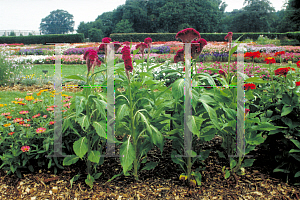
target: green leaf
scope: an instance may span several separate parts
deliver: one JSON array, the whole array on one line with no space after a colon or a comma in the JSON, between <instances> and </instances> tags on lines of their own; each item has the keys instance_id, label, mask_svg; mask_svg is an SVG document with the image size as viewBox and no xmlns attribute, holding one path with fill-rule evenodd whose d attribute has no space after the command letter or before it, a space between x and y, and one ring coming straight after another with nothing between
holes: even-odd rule
<instances>
[{"instance_id":1,"label":"green leaf","mask_svg":"<svg viewBox=\"0 0 300 200\"><path fill-rule=\"evenodd\" d=\"M299 177L300 175L300 171L299 171L293 176L295 177Z\"/></svg>"},{"instance_id":2,"label":"green leaf","mask_svg":"<svg viewBox=\"0 0 300 200\"><path fill-rule=\"evenodd\" d=\"M243 82L248 83L267 83L267 81L265 81L262 79L258 77L252 77L247 79Z\"/></svg>"},{"instance_id":3,"label":"green leaf","mask_svg":"<svg viewBox=\"0 0 300 200\"><path fill-rule=\"evenodd\" d=\"M135 50L133 50L133 55L134 55L140 51L138 50L141 48L139 48Z\"/></svg>"},{"instance_id":4,"label":"green leaf","mask_svg":"<svg viewBox=\"0 0 300 200\"><path fill-rule=\"evenodd\" d=\"M292 112L294 107L292 106L284 105L282 109L281 117L282 116L288 115L291 111Z\"/></svg>"},{"instance_id":5,"label":"green leaf","mask_svg":"<svg viewBox=\"0 0 300 200\"><path fill-rule=\"evenodd\" d=\"M236 51L237 51L237 49L238 45L235 46L231 49L229 53L229 57L231 57L232 54Z\"/></svg>"},{"instance_id":6,"label":"green leaf","mask_svg":"<svg viewBox=\"0 0 300 200\"><path fill-rule=\"evenodd\" d=\"M95 102L97 110L101 113L102 117L106 117L106 112L105 110L107 106L107 103L105 101L97 99L98 98L93 98L94 103Z\"/></svg>"},{"instance_id":7,"label":"green leaf","mask_svg":"<svg viewBox=\"0 0 300 200\"><path fill-rule=\"evenodd\" d=\"M300 150L300 142L296 140L292 139L289 139L297 146Z\"/></svg>"},{"instance_id":8,"label":"green leaf","mask_svg":"<svg viewBox=\"0 0 300 200\"><path fill-rule=\"evenodd\" d=\"M226 158L223 152L221 152L217 150L217 152L220 158Z\"/></svg>"},{"instance_id":9,"label":"green leaf","mask_svg":"<svg viewBox=\"0 0 300 200\"><path fill-rule=\"evenodd\" d=\"M129 138L121 145L120 152L120 158L121 164L123 168L123 173L125 174L129 168L132 164L136 157L136 156L133 145L131 144L130 139L131 136L129 136Z\"/></svg>"},{"instance_id":10,"label":"green leaf","mask_svg":"<svg viewBox=\"0 0 300 200\"><path fill-rule=\"evenodd\" d=\"M90 124L87 116L85 115L84 115L81 117L76 119L76 121L80 124L81 128L85 131L87 130Z\"/></svg>"},{"instance_id":11,"label":"green leaf","mask_svg":"<svg viewBox=\"0 0 300 200\"><path fill-rule=\"evenodd\" d=\"M145 167L141 169L143 170L149 170L153 169L157 166L158 162L151 162L153 161L149 162L145 165Z\"/></svg>"},{"instance_id":12,"label":"green leaf","mask_svg":"<svg viewBox=\"0 0 300 200\"><path fill-rule=\"evenodd\" d=\"M75 175L70 181L71 187L72 189L72 186L73 182L79 179L80 175L81 174L79 174Z\"/></svg>"},{"instance_id":13,"label":"green leaf","mask_svg":"<svg viewBox=\"0 0 300 200\"><path fill-rule=\"evenodd\" d=\"M75 155L71 155L69 158L69 156L64 158L63 163L64 167L65 166L71 165L77 162L79 158L79 157Z\"/></svg>"},{"instance_id":14,"label":"green leaf","mask_svg":"<svg viewBox=\"0 0 300 200\"><path fill-rule=\"evenodd\" d=\"M87 175L87 179L85 179L85 183L90 186L91 190L93 187L93 182L95 181L93 177L89 174Z\"/></svg>"},{"instance_id":15,"label":"green leaf","mask_svg":"<svg viewBox=\"0 0 300 200\"><path fill-rule=\"evenodd\" d=\"M93 177L95 178L93 179L97 179L102 175L102 171L101 173L96 173Z\"/></svg>"},{"instance_id":16,"label":"green leaf","mask_svg":"<svg viewBox=\"0 0 300 200\"><path fill-rule=\"evenodd\" d=\"M121 121L124 117L125 116L129 115L129 109L127 104L124 104L120 106L119 107L116 114L116 121Z\"/></svg>"},{"instance_id":17,"label":"green leaf","mask_svg":"<svg viewBox=\"0 0 300 200\"><path fill-rule=\"evenodd\" d=\"M234 159L235 158L230 157L230 169L231 169L236 166L237 163L236 162Z\"/></svg>"},{"instance_id":18,"label":"green leaf","mask_svg":"<svg viewBox=\"0 0 300 200\"><path fill-rule=\"evenodd\" d=\"M220 128L217 115L214 109L213 109L208 105L207 104L202 102L203 105L205 109L209 115L210 118L213 123L218 130L220 130Z\"/></svg>"},{"instance_id":19,"label":"green leaf","mask_svg":"<svg viewBox=\"0 0 300 200\"><path fill-rule=\"evenodd\" d=\"M137 62L136 63L136 65L138 65L144 61L140 59L137 59L133 61Z\"/></svg>"},{"instance_id":20,"label":"green leaf","mask_svg":"<svg viewBox=\"0 0 300 200\"><path fill-rule=\"evenodd\" d=\"M201 185L202 177L201 173L197 171L194 173L195 180L196 178L197 185L201 186L199 185Z\"/></svg>"},{"instance_id":21,"label":"green leaf","mask_svg":"<svg viewBox=\"0 0 300 200\"><path fill-rule=\"evenodd\" d=\"M175 81L172 86L172 92L173 96L177 101L182 97L184 96L184 79L179 79Z\"/></svg>"},{"instance_id":22,"label":"green leaf","mask_svg":"<svg viewBox=\"0 0 300 200\"><path fill-rule=\"evenodd\" d=\"M225 179L229 178L230 174L230 170L229 172L226 168L225 177Z\"/></svg>"},{"instance_id":23,"label":"green leaf","mask_svg":"<svg viewBox=\"0 0 300 200\"><path fill-rule=\"evenodd\" d=\"M92 150L94 151L91 151L88 155L88 160L90 160L90 161L95 163L99 163L100 157L100 152L98 151Z\"/></svg>"},{"instance_id":24,"label":"green leaf","mask_svg":"<svg viewBox=\"0 0 300 200\"><path fill-rule=\"evenodd\" d=\"M256 160L254 159L245 159L244 161L243 159L242 167L251 167L252 166L254 161Z\"/></svg>"},{"instance_id":25,"label":"green leaf","mask_svg":"<svg viewBox=\"0 0 300 200\"><path fill-rule=\"evenodd\" d=\"M71 76L62 77L65 79L73 79L77 80L86 81L83 77L76 75L69 75Z\"/></svg>"},{"instance_id":26,"label":"green leaf","mask_svg":"<svg viewBox=\"0 0 300 200\"><path fill-rule=\"evenodd\" d=\"M242 35L238 38L236 40L235 39L233 43L237 43L241 37L245 35L244 33L243 35Z\"/></svg>"},{"instance_id":27,"label":"green leaf","mask_svg":"<svg viewBox=\"0 0 300 200\"><path fill-rule=\"evenodd\" d=\"M76 108L76 116L78 117L80 113L84 110L85 106L86 99L84 98L86 97L80 96L76 96L75 100Z\"/></svg>"},{"instance_id":28,"label":"green leaf","mask_svg":"<svg viewBox=\"0 0 300 200\"><path fill-rule=\"evenodd\" d=\"M97 133L100 137L105 138L107 139L106 128L106 123L105 123L101 121L99 122L93 122L93 126L95 129Z\"/></svg>"},{"instance_id":29,"label":"green leaf","mask_svg":"<svg viewBox=\"0 0 300 200\"><path fill-rule=\"evenodd\" d=\"M253 126L252 127L253 132L255 130L263 131L262 130L268 131L272 130L276 130L277 128L277 127L273 125L268 122L261 122L259 125Z\"/></svg>"},{"instance_id":30,"label":"green leaf","mask_svg":"<svg viewBox=\"0 0 300 200\"><path fill-rule=\"evenodd\" d=\"M88 150L87 139L86 137L82 137L80 138L76 141L75 141L73 145L73 149L76 155L82 159L85 154L86 154Z\"/></svg>"},{"instance_id":31,"label":"green leaf","mask_svg":"<svg viewBox=\"0 0 300 200\"><path fill-rule=\"evenodd\" d=\"M108 182L110 182L111 181L117 177L121 176L123 173L122 171L122 173L114 175L112 178L107 181Z\"/></svg>"},{"instance_id":32,"label":"green leaf","mask_svg":"<svg viewBox=\"0 0 300 200\"><path fill-rule=\"evenodd\" d=\"M152 135L152 137L151 138L154 144L158 147L159 147L159 148L161 152L162 153L164 145L164 140L162 139L164 139L163 135L159 132L157 128L150 124L151 129L154 130L155 133L150 135Z\"/></svg>"}]
</instances>

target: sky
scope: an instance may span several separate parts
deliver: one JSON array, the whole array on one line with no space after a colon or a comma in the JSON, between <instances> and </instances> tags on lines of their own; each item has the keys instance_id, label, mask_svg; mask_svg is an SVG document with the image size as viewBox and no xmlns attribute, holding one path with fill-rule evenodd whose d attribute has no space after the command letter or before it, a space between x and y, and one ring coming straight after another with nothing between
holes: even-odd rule
<instances>
[{"instance_id":1,"label":"sky","mask_svg":"<svg viewBox=\"0 0 300 200\"><path fill-rule=\"evenodd\" d=\"M73 20L75 21L74 29L76 30L81 21L88 22L93 21L100 15L104 12L112 11L121 5L125 4L125 0L0 0L1 9L0 14L0 32L3 32L3 30L34 30L38 31L42 19L48 16L50 12L59 9L65 10L66 11L74 16ZM239 9L243 7L244 0L222 0L228 5L225 12L229 12L235 9ZM272 4L276 11L281 9L286 0L269 0Z\"/></svg>"}]
</instances>

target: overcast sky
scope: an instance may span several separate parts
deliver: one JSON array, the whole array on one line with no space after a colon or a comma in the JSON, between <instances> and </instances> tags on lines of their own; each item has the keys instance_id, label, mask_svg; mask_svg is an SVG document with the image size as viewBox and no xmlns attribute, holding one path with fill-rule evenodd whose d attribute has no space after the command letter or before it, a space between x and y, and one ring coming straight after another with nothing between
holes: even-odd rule
<instances>
[{"instance_id":1,"label":"overcast sky","mask_svg":"<svg viewBox=\"0 0 300 200\"><path fill-rule=\"evenodd\" d=\"M125 0L0 0L1 9L0 14L0 31L7 30L39 30L39 26L42 19L49 15L51 11L59 9L65 10L74 16L73 20L75 21L75 30L76 30L81 21L88 22L93 21L100 15L104 12L112 11L120 5L125 4ZM228 12L232 11L234 9L239 9L243 7L244 0L224 0L228 6L225 11ZM286 0L269 0L272 4L276 11L281 10Z\"/></svg>"}]
</instances>

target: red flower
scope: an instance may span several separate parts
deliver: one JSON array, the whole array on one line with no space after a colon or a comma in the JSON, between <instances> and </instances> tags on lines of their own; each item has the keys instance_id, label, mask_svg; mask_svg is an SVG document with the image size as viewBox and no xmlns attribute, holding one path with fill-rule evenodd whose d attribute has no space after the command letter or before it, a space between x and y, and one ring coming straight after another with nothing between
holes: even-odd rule
<instances>
[{"instance_id":1,"label":"red flower","mask_svg":"<svg viewBox=\"0 0 300 200\"><path fill-rule=\"evenodd\" d=\"M115 52L118 51L118 50L121 46L122 45L118 42L120 41L113 42L114 44L114 50Z\"/></svg>"},{"instance_id":2,"label":"red flower","mask_svg":"<svg viewBox=\"0 0 300 200\"><path fill-rule=\"evenodd\" d=\"M300 67L300 59L296 64L299 69Z\"/></svg>"},{"instance_id":3,"label":"red flower","mask_svg":"<svg viewBox=\"0 0 300 200\"><path fill-rule=\"evenodd\" d=\"M219 70L219 74L225 76L226 76L226 74L224 70Z\"/></svg>"},{"instance_id":4,"label":"red flower","mask_svg":"<svg viewBox=\"0 0 300 200\"><path fill-rule=\"evenodd\" d=\"M261 55L259 51L255 52L246 52L244 55L244 57L257 58L261 57Z\"/></svg>"},{"instance_id":5,"label":"red flower","mask_svg":"<svg viewBox=\"0 0 300 200\"><path fill-rule=\"evenodd\" d=\"M133 68L132 64L132 60L130 54L130 47L127 46L123 47L123 48L121 52L122 54L122 58L124 61L125 69L128 71L132 72Z\"/></svg>"},{"instance_id":6,"label":"red flower","mask_svg":"<svg viewBox=\"0 0 300 200\"><path fill-rule=\"evenodd\" d=\"M101 44L99 47L99 52L101 52L105 51L105 44Z\"/></svg>"},{"instance_id":7,"label":"red flower","mask_svg":"<svg viewBox=\"0 0 300 200\"><path fill-rule=\"evenodd\" d=\"M176 34L175 39L181 39L183 43L190 43L195 39L201 38L200 33L194 29L192 28L186 28L188 29L183 29L185 30L180 31Z\"/></svg>"},{"instance_id":8,"label":"red flower","mask_svg":"<svg viewBox=\"0 0 300 200\"><path fill-rule=\"evenodd\" d=\"M227 40L228 38L228 40L232 39L233 33L232 32L228 32L228 33L225 37L224 39Z\"/></svg>"},{"instance_id":9,"label":"red flower","mask_svg":"<svg viewBox=\"0 0 300 200\"><path fill-rule=\"evenodd\" d=\"M185 66L183 69L184 73L185 71Z\"/></svg>"},{"instance_id":10,"label":"red flower","mask_svg":"<svg viewBox=\"0 0 300 200\"><path fill-rule=\"evenodd\" d=\"M83 58L84 60L85 58L87 66L88 70L88 73L91 69L93 64L100 66L101 65L101 61L98 60L98 56L97 51L93 50L94 49L90 49L86 51Z\"/></svg>"},{"instance_id":11,"label":"red flower","mask_svg":"<svg viewBox=\"0 0 300 200\"><path fill-rule=\"evenodd\" d=\"M267 64L272 63L276 63L276 62L275 58L269 57L268 57L265 59L266 63Z\"/></svg>"},{"instance_id":12,"label":"red flower","mask_svg":"<svg viewBox=\"0 0 300 200\"><path fill-rule=\"evenodd\" d=\"M184 61L184 49L181 49L177 51L175 56L174 57L174 63L177 63L181 61Z\"/></svg>"},{"instance_id":13,"label":"red flower","mask_svg":"<svg viewBox=\"0 0 300 200\"><path fill-rule=\"evenodd\" d=\"M130 42L126 41L122 43L126 46L130 46Z\"/></svg>"},{"instance_id":14,"label":"red flower","mask_svg":"<svg viewBox=\"0 0 300 200\"><path fill-rule=\"evenodd\" d=\"M245 115L247 115L250 111L251 110L246 108L245 111Z\"/></svg>"},{"instance_id":15,"label":"red flower","mask_svg":"<svg viewBox=\"0 0 300 200\"><path fill-rule=\"evenodd\" d=\"M300 86L300 81L298 82L296 82L296 86Z\"/></svg>"},{"instance_id":16,"label":"red flower","mask_svg":"<svg viewBox=\"0 0 300 200\"><path fill-rule=\"evenodd\" d=\"M276 52L275 55L276 56L285 54L285 52L283 51L278 51L280 52Z\"/></svg>"},{"instance_id":17,"label":"red flower","mask_svg":"<svg viewBox=\"0 0 300 200\"><path fill-rule=\"evenodd\" d=\"M106 37L102 39L102 42L105 43L109 43L113 40L110 39L112 38Z\"/></svg>"},{"instance_id":18,"label":"red flower","mask_svg":"<svg viewBox=\"0 0 300 200\"><path fill-rule=\"evenodd\" d=\"M289 70L291 70L295 71L295 69L293 68L287 67L285 68L279 68L276 70L275 71L275 75L284 75L286 77L287 74Z\"/></svg>"},{"instance_id":19,"label":"red flower","mask_svg":"<svg viewBox=\"0 0 300 200\"><path fill-rule=\"evenodd\" d=\"M143 53L145 48L148 48L148 45L145 43L140 43L136 45L136 49L140 48L139 49L139 52Z\"/></svg>"},{"instance_id":20,"label":"red flower","mask_svg":"<svg viewBox=\"0 0 300 200\"><path fill-rule=\"evenodd\" d=\"M251 89L256 89L256 85L252 83L248 83L244 84L245 91L246 90L250 89L253 90Z\"/></svg>"},{"instance_id":21,"label":"red flower","mask_svg":"<svg viewBox=\"0 0 300 200\"><path fill-rule=\"evenodd\" d=\"M149 37L147 38L145 38L144 43L148 45L148 47L151 47L152 43L152 39Z\"/></svg>"}]
</instances>

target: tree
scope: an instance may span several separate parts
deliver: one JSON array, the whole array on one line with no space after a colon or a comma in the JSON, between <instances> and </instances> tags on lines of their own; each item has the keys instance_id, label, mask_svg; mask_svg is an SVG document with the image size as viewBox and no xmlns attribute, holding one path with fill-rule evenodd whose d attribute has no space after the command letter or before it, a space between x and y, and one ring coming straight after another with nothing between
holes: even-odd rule
<instances>
[{"instance_id":1,"label":"tree","mask_svg":"<svg viewBox=\"0 0 300 200\"><path fill-rule=\"evenodd\" d=\"M41 20L40 27L40 32L41 30L43 34L62 34L75 31L74 30L74 26L73 15L69 14L67 11L61 10L58 9L58 10L53 11L46 17Z\"/></svg>"},{"instance_id":2,"label":"tree","mask_svg":"<svg viewBox=\"0 0 300 200\"><path fill-rule=\"evenodd\" d=\"M100 42L103 37L103 33L102 30L94 28L90 28L92 29L88 30L88 38L89 38L91 42Z\"/></svg>"},{"instance_id":3,"label":"tree","mask_svg":"<svg viewBox=\"0 0 300 200\"><path fill-rule=\"evenodd\" d=\"M103 13L99 16L96 19L96 20L101 19L102 21L102 29L104 36L105 37L109 37L109 36L112 32L114 25L113 21L112 20L112 16L113 12L111 11L112 12L107 12Z\"/></svg>"},{"instance_id":4,"label":"tree","mask_svg":"<svg viewBox=\"0 0 300 200\"><path fill-rule=\"evenodd\" d=\"M88 38L89 36L89 32L88 32L92 27L93 29L92 22L84 23L85 22L80 22L80 23L77 30L76 29L77 33L83 33L85 38Z\"/></svg>"},{"instance_id":5,"label":"tree","mask_svg":"<svg viewBox=\"0 0 300 200\"><path fill-rule=\"evenodd\" d=\"M284 15L284 20L282 20L281 29L281 30L285 32L292 31L300 31L300 4L299 0L288 0L288 3L287 3Z\"/></svg>"},{"instance_id":6,"label":"tree","mask_svg":"<svg viewBox=\"0 0 300 200\"><path fill-rule=\"evenodd\" d=\"M117 23L115 28L113 32L114 33L133 33L134 31L133 27L132 29L133 23L130 23L127 19L125 20L122 19L119 23Z\"/></svg>"},{"instance_id":7,"label":"tree","mask_svg":"<svg viewBox=\"0 0 300 200\"><path fill-rule=\"evenodd\" d=\"M14 31L11 31L9 35L10 36L16 36L16 35Z\"/></svg>"}]
</instances>

